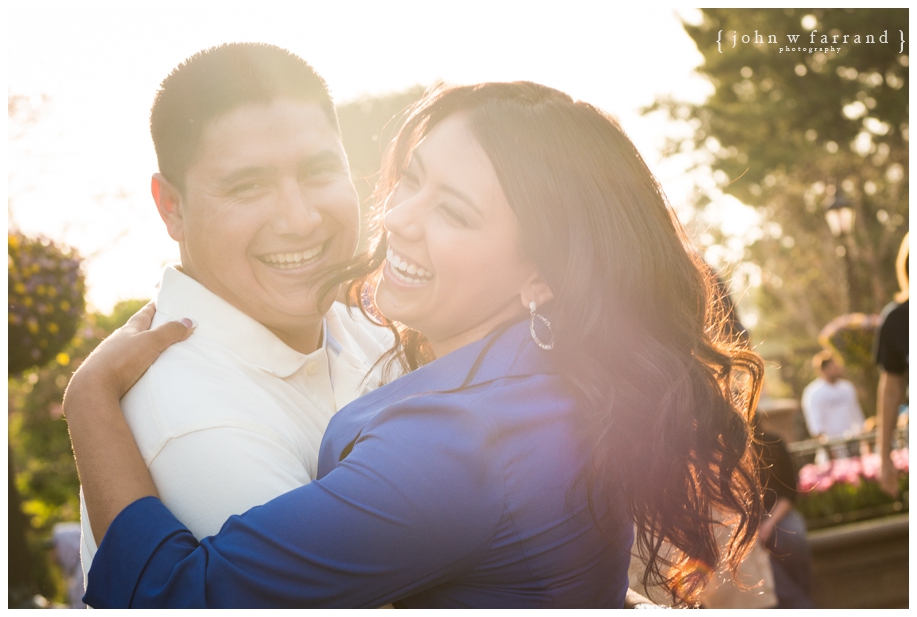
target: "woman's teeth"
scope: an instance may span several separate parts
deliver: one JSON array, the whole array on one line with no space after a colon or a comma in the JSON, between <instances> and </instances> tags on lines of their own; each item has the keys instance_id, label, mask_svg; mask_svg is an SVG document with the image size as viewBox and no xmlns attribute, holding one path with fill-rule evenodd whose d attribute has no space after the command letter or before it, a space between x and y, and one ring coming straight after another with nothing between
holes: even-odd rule
<instances>
[{"instance_id":1,"label":"woman's teeth","mask_svg":"<svg viewBox=\"0 0 917 617\"><path fill-rule=\"evenodd\" d=\"M322 253L325 247L325 243L312 249L303 252L291 253L277 253L265 255L259 258L262 262L279 269L290 269L299 267L314 259Z\"/></svg>"},{"instance_id":2,"label":"woman's teeth","mask_svg":"<svg viewBox=\"0 0 917 617\"><path fill-rule=\"evenodd\" d=\"M418 284L425 283L433 279L433 273L422 268L413 263L408 262L397 255L389 248L386 256L394 275L400 280L407 283Z\"/></svg>"}]
</instances>

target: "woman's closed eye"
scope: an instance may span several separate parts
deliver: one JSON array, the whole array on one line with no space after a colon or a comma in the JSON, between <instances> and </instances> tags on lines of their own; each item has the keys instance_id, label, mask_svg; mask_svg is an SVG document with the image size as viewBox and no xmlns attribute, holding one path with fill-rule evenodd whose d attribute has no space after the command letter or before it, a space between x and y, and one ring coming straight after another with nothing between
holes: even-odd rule
<instances>
[{"instance_id":1,"label":"woman's closed eye","mask_svg":"<svg viewBox=\"0 0 917 617\"><path fill-rule=\"evenodd\" d=\"M469 225L468 220L462 212L457 208L447 203L443 203L439 205L439 209L446 218L452 222L462 227L468 227Z\"/></svg>"}]
</instances>

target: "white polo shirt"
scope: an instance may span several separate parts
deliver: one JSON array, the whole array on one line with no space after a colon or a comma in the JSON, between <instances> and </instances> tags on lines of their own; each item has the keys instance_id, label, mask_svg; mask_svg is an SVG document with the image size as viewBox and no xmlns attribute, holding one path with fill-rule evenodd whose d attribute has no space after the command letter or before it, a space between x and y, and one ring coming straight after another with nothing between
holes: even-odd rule
<instances>
[{"instance_id":1,"label":"white polo shirt","mask_svg":"<svg viewBox=\"0 0 917 617\"><path fill-rule=\"evenodd\" d=\"M809 433L813 437L823 433L830 438L841 437L848 431L855 435L861 433L864 420L864 415L861 409L855 387L849 380L840 379L833 383L818 377L804 389L801 402Z\"/></svg>"},{"instance_id":2,"label":"white polo shirt","mask_svg":"<svg viewBox=\"0 0 917 617\"><path fill-rule=\"evenodd\" d=\"M121 400L123 411L165 505L200 539L218 532L226 519L309 482L316 476L318 451L330 416L353 399L379 385L377 375L364 379L379 356L391 346L391 333L368 322L356 309L352 318L341 303L335 303L325 316L322 348L305 355L290 348L265 327L178 270L166 268L160 287L153 326L186 317L197 323L191 338L169 347ZM83 572L88 572L96 547L81 494Z\"/></svg>"}]
</instances>

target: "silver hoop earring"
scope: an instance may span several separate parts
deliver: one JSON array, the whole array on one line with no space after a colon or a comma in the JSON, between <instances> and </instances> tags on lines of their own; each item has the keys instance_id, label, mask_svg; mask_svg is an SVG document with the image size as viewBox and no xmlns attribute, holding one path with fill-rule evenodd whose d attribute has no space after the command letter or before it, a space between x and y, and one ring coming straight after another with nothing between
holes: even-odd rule
<instances>
[{"instance_id":1,"label":"silver hoop earring","mask_svg":"<svg viewBox=\"0 0 917 617\"><path fill-rule=\"evenodd\" d=\"M554 346L554 337L549 320L545 317L536 313L537 306L536 302L532 301L529 306L531 315L530 332L535 343L541 348L545 350L552 350ZM540 340L536 332L535 326L536 322L536 318L541 321L548 330L551 335L551 339L549 343L545 343Z\"/></svg>"}]
</instances>

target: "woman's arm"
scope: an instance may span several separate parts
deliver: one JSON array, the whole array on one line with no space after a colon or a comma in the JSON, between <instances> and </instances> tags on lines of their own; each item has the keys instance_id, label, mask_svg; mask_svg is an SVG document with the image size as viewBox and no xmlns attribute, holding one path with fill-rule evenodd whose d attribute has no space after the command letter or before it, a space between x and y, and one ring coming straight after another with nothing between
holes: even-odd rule
<instances>
[{"instance_id":1,"label":"woman's arm","mask_svg":"<svg viewBox=\"0 0 917 617\"><path fill-rule=\"evenodd\" d=\"M82 364L71 379L65 394L63 406L68 423L73 448L95 539L100 543L113 519L129 504L145 496L157 496L157 491L120 409L120 399L169 345L187 338L191 332L191 323L171 322L149 331L155 308L151 302L135 315L122 327L105 340Z\"/></svg>"},{"instance_id":2,"label":"woman's arm","mask_svg":"<svg viewBox=\"0 0 917 617\"><path fill-rule=\"evenodd\" d=\"M502 468L492 447L486 448L492 434L464 409L425 405L422 398L413 407L405 405L387 411L385 420L365 430L349 455L326 476L237 516L230 517L218 534L197 541L157 499L145 498L130 504L113 522L94 559L87 589L87 604L99 608L377 607L457 578L475 566L490 547L504 508Z\"/></svg>"}]
</instances>

